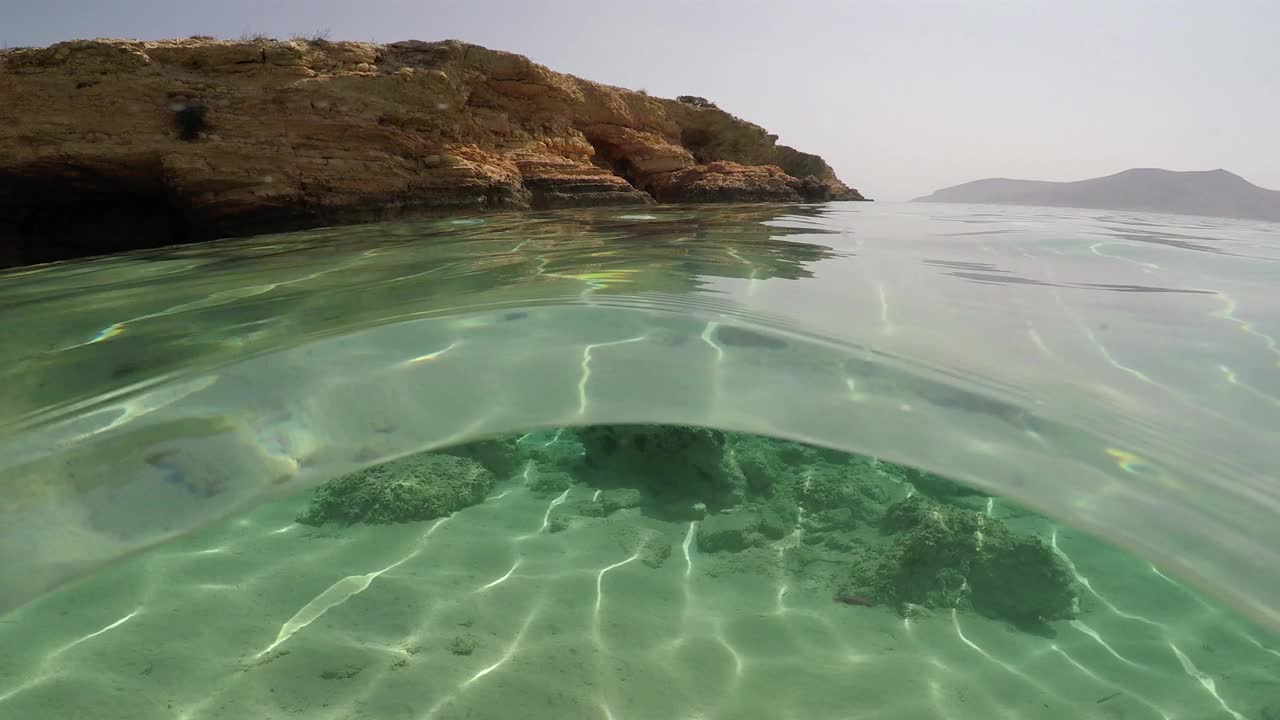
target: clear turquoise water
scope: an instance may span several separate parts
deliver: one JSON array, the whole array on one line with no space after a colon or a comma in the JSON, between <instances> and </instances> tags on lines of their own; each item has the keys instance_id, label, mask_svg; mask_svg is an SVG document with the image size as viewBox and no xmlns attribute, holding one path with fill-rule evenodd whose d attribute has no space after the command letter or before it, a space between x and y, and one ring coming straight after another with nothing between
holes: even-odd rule
<instances>
[{"instance_id":1,"label":"clear turquoise water","mask_svg":"<svg viewBox=\"0 0 1280 720\"><path fill-rule=\"evenodd\" d=\"M1277 226L1215 219L1050 209L878 204L575 211L322 230L28 269L0 275L0 568L0 644L23 648L0 664L0 702L36 718L103 706L97 717L494 717L529 702L528 717L1258 717L1276 698L1280 526L1273 445L1280 412ZM541 534L549 503L521 489L434 523L316 535L290 522L316 483L402 455L497 433L620 422L686 423L802 441L942 472L999 499L989 506L1057 545L1087 580L1079 622L1046 639L962 614L939 613L913 626L885 607L854 617L802 578L721 571L672 525L673 561L649 572L589 528L581 536ZM474 655L429 654L466 622L488 626Z\"/></svg>"}]
</instances>

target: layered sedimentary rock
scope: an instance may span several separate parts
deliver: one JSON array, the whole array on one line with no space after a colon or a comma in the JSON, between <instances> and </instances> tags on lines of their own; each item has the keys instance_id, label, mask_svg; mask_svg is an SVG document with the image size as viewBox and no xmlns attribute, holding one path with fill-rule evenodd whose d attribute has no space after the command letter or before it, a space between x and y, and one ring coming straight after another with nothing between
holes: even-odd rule
<instances>
[{"instance_id":1,"label":"layered sedimentary rock","mask_svg":"<svg viewBox=\"0 0 1280 720\"><path fill-rule=\"evenodd\" d=\"M95 40L0 52L0 265L309 226L387 219L418 213L664 202L863 199L840 181L822 159L781 145L765 130L713 107L661 99L551 71L521 56L457 42L403 42L386 45L349 42L256 40L233 42L193 38L159 42Z\"/></svg>"}]
</instances>

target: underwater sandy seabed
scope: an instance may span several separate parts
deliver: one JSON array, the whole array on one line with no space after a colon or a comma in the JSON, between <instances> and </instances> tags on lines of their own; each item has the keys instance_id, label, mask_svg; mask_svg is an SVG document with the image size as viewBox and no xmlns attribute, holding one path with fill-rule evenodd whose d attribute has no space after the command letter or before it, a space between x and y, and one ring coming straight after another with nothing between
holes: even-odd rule
<instances>
[{"instance_id":1,"label":"underwater sandy seabed","mask_svg":"<svg viewBox=\"0 0 1280 720\"><path fill-rule=\"evenodd\" d=\"M597 499L605 487L579 482L560 492L533 489L519 475L500 482L484 501L439 519L396 524L308 526L295 522L309 497L278 501L129 559L0 619L0 717L213 720L252 718L364 719L497 718L709 719L970 718L1271 719L1280 693L1280 650L1267 638L1144 562L993 499L985 513L1056 547L1077 578L1080 613L1033 633L967 610L938 608L907 618L886 603L864 606L838 602L820 566L810 575L793 573L783 557L793 537L736 552L704 552L698 548L698 520L676 521L633 507L557 524L558 511Z\"/></svg>"}]
</instances>

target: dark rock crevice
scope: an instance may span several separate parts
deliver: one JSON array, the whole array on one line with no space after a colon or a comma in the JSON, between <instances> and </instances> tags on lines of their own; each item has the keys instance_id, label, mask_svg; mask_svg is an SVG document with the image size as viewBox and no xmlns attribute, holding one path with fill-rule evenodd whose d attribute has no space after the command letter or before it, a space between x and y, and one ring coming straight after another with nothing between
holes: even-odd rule
<instances>
[{"instance_id":1,"label":"dark rock crevice","mask_svg":"<svg viewBox=\"0 0 1280 720\"><path fill-rule=\"evenodd\" d=\"M43 175L0 174L0 262L0 267L50 262L80 257L152 248L204 239L193 232L183 202L163 184L159 170L126 176L78 168L61 167L54 173Z\"/></svg>"}]
</instances>

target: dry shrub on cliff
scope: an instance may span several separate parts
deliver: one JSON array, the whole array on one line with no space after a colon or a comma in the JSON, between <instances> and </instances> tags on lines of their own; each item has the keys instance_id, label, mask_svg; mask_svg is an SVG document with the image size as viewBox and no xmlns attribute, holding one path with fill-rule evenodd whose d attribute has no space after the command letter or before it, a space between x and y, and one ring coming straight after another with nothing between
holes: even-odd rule
<instances>
[{"instance_id":1,"label":"dry shrub on cliff","mask_svg":"<svg viewBox=\"0 0 1280 720\"><path fill-rule=\"evenodd\" d=\"M331 27L309 33L295 33L290 35L290 40L300 41L304 41L315 44L323 44L329 42L331 31Z\"/></svg>"},{"instance_id":2,"label":"dry shrub on cliff","mask_svg":"<svg viewBox=\"0 0 1280 720\"><path fill-rule=\"evenodd\" d=\"M718 106L713 102L705 98L699 96L683 95L676 98L677 101L691 106L703 108L718 109Z\"/></svg>"}]
</instances>

